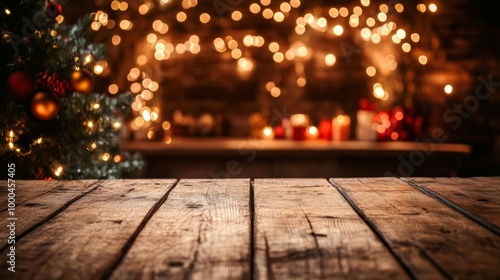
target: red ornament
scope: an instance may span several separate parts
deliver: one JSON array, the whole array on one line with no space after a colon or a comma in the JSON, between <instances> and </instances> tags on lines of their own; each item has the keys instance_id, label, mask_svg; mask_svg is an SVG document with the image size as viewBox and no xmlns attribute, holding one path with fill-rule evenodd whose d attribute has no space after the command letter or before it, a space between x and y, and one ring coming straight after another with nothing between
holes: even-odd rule
<instances>
[{"instance_id":1,"label":"red ornament","mask_svg":"<svg viewBox=\"0 0 500 280\"><path fill-rule=\"evenodd\" d=\"M43 89L46 89L52 93L61 96L65 96L70 89L71 88L70 83L68 80L62 77L57 73L50 73L47 71L36 74L36 81L38 86Z\"/></svg>"},{"instance_id":2,"label":"red ornament","mask_svg":"<svg viewBox=\"0 0 500 280\"><path fill-rule=\"evenodd\" d=\"M56 18L58 16L62 14L62 5L61 5L55 1L49 1L51 2L47 2L45 6L45 11L48 16L52 18Z\"/></svg>"},{"instance_id":3,"label":"red ornament","mask_svg":"<svg viewBox=\"0 0 500 280\"><path fill-rule=\"evenodd\" d=\"M31 75L26 72L21 70L18 70L11 73L8 78L7 84L10 91L13 92L16 97L20 99L28 99L32 96L34 92L35 86L34 80Z\"/></svg>"}]
</instances>

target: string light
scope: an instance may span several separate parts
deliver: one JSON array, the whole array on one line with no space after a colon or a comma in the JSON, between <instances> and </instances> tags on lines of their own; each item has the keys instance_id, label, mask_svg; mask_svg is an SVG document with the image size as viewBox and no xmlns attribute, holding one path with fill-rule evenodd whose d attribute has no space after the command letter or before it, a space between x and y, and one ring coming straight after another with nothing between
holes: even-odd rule
<instances>
[{"instance_id":1,"label":"string light","mask_svg":"<svg viewBox=\"0 0 500 280\"><path fill-rule=\"evenodd\" d=\"M209 38L212 42L210 50L201 50L206 36L201 39L195 34L189 34L189 39L171 36L162 36L170 30L169 24L188 24L188 17L194 16L203 25L211 23L212 19L209 13L205 12L193 14L190 10L199 3L195 0L181 0L181 10L174 12L174 23L167 18L153 18L150 25L151 31L144 34L145 49L137 54L134 65L127 74L128 86L131 92L137 94L132 106L135 116L132 122L136 128L161 119L159 112L153 111L148 104L155 96L157 91L161 92L160 83L153 79L154 75L148 68L155 67L154 63L164 62L185 55L195 55L205 51L213 50L225 58L236 59L236 71L242 77L246 76L255 68L256 62L251 57L253 48L267 47L274 63L295 64L296 86L304 87L307 82L304 67L298 67L303 61L312 57L323 60L326 66L333 66L337 61L336 56L328 51L318 52L314 47L299 41L285 42L265 38L259 34L245 34L241 37L235 35ZM386 4L375 5L369 0L361 0L351 7L331 7L315 10L297 17L291 10L301 7L301 0L292 0L275 3L270 0L260 0L243 7L232 7L228 14L230 21L239 22L249 14L257 15L271 21L270 24L279 24L285 21L295 34L308 36L309 32L328 32L332 37L345 35L347 29L354 31L348 35L360 36L363 43L373 46L372 66L366 68L366 75L382 79L398 68L399 55L387 54L387 50L391 49L386 43L401 45L398 51L408 53L415 49L422 50L415 45L421 41L419 33L407 33L406 27L395 20L392 12L403 13L405 5L398 3L390 7ZM123 17L115 23L106 12L99 11L95 14L92 29L97 30L103 26L112 29L115 24L119 27L110 38L110 43L116 47L126 39L122 32L133 29L134 24L129 18ZM151 14L156 7L150 2L130 6L126 1L113 0L110 4L111 9L128 15L134 12L141 15ZM385 90L381 86L375 88L373 93L379 100L387 100L392 88ZM413 5L421 13L438 11L435 3ZM96 75L109 73L108 65L97 62L91 67ZM274 98L280 96L282 90L270 81L265 87ZM120 83L116 82L108 85L108 93L117 95ZM414 56L419 64L426 65L429 59L426 55ZM94 63L89 55L82 58L84 64ZM158 0L160 6L172 4L172 0ZM87 127L93 128L94 122L86 122ZM5 13L10 14L6 8Z\"/></svg>"}]
</instances>

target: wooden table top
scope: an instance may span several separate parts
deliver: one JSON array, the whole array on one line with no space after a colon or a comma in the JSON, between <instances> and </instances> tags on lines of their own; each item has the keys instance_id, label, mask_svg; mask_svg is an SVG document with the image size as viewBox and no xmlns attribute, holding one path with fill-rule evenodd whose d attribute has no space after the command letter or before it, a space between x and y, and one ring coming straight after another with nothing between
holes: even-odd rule
<instances>
[{"instance_id":1,"label":"wooden table top","mask_svg":"<svg viewBox=\"0 0 500 280\"><path fill-rule=\"evenodd\" d=\"M5 202L0 205L0 217L3 222L0 237L2 241L0 279L267 279L500 279L500 177L454 178L414 178L254 179L162 179L51 181L15 181L15 206L12 210ZM5 225L13 223L17 237L14 245L6 244L11 233ZM6 180L1 186L1 199L6 202L9 192ZM8 270L10 255L14 250L15 273Z\"/></svg>"}]
</instances>

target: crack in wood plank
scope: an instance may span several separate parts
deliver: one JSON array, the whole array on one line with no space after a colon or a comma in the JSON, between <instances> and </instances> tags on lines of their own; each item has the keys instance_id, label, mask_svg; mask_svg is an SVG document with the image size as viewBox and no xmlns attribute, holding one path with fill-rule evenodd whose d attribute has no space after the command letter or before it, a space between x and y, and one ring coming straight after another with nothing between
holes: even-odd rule
<instances>
[{"instance_id":1,"label":"crack in wood plank","mask_svg":"<svg viewBox=\"0 0 500 280\"><path fill-rule=\"evenodd\" d=\"M203 222L200 222L198 230L198 236L196 240L197 243L193 253L193 257L188 265L186 269L186 271L183 277L184 280L188 280L191 279L191 276L194 270L195 265L198 259L199 251L200 248L202 243L201 237L202 233L202 228L204 224ZM203 210L200 217L200 219L203 215ZM199 220L202 221L202 219Z\"/></svg>"},{"instance_id":2,"label":"crack in wood plank","mask_svg":"<svg viewBox=\"0 0 500 280\"><path fill-rule=\"evenodd\" d=\"M315 244L315 258L319 258L320 276L321 279L325 279L324 265L324 261L322 252L320 248L319 243L312 224L307 214L304 210L302 206L300 204L300 207L308 223L311 230L311 234L313 237Z\"/></svg>"}]
</instances>

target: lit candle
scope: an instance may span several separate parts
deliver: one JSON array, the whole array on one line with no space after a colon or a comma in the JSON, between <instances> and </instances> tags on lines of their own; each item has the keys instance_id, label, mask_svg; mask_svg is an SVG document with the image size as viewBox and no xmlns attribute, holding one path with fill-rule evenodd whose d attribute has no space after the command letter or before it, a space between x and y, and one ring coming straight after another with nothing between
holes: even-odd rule
<instances>
[{"instance_id":1,"label":"lit candle","mask_svg":"<svg viewBox=\"0 0 500 280\"><path fill-rule=\"evenodd\" d=\"M319 135L319 131L317 127L315 126L308 126L306 130L306 139L311 140L318 139Z\"/></svg>"},{"instance_id":2,"label":"lit candle","mask_svg":"<svg viewBox=\"0 0 500 280\"><path fill-rule=\"evenodd\" d=\"M290 120L293 131L292 134L292 140L299 141L301 141L305 139L306 127L307 127L309 123L309 117L303 114L295 114L291 116Z\"/></svg>"},{"instance_id":3,"label":"lit candle","mask_svg":"<svg viewBox=\"0 0 500 280\"><path fill-rule=\"evenodd\" d=\"M345 141L349 139L350 133L350 127L351 121L349 116L345 115L340 115L332 119L332 140L335 141Z\"/></svg>"},{"instance_id":4,"label":"lit candle","mask_svg":"<svg viewBox=\"0 0 500 280\"><path fill-rule=\"evenodd\" d=\"M277 139L284 139L286 136L285 132L285 128L282 126L279 125L274 128L274 138Z\"/></svg>"},{"instance_id":5,"label":"lit candle","mask_svg":"<svg viewBox=\"0 0 500 280\"><path fill-rule=\"evenodd\" d=\"M274 133L273 128L269 126L265 126L262 130L262 139L267 140L272 140L274 137Z\"/></svg>"}]
</instances>

